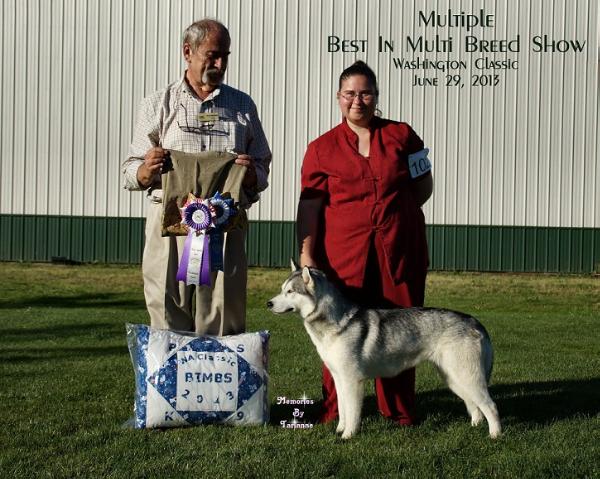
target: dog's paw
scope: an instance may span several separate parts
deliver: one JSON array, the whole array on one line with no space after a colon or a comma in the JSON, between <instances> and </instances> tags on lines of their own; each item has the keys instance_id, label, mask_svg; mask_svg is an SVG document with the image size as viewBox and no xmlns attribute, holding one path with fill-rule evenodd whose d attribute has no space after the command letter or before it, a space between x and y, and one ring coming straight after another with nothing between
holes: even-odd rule
<instances>
[{"instance_id":1,"label":"dog's paw","mask_svg":"<svg viewBox=\"0 0 600 479\"><path fill-rule=\"evenodd\" d=\"M475 427L482 423L484 419L484 417L482 413L479 409L477 409L471 413L471 425Z\"/></svg>"},{"instance_id":2,"label":"dog's paw","mask_svg":"<svg viewBox=\"0 0 600 479\"><path fill-rule=\"evenodd\" d=\"M355 432L353 431L345 430L341 436L341 439L346 440L347 440L353 437Z\"/></svg>"},{"instance_id":3,"label":"dog's paw","mask_svg":"<svg viewBox=\"0 0 600 479\"><path fill-rule=\"evenodd\" d=\"M338 434L342 434L344 431L344 426L342 424L338 424L338 425L335 432Z\"/></svg>"},{"instance_id":4,"label":"dog's paw","mask_svg":"<svg viewBox=\"0 0 600 479\"><path fill-rule=\"evenodd\" d=\"M476 418L472 418L471 421L471 426L475 427L480 425L482 423L483 419L483 417L478 417Z\"/></svg>"}]
</instances>

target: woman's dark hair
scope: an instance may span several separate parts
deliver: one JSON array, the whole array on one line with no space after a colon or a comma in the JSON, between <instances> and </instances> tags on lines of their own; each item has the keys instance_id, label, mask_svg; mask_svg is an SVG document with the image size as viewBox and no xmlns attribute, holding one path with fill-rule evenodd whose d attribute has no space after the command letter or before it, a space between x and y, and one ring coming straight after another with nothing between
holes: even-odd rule
<instances>
[{"instance_id":1,"label":"woman's dark hair","mask_svg":"<svg viewBox=\"0 0 600 479\"><path fill-rule=\"evenodd\" d=\"M339 80L339 85L338 90L341 90L342 82L348 78L352 76L358 75L362 75L366 77L369 82L374 88L375 93L377 96L379 92L378 90L377 79L375 74L371 68L364 62L360 60L358 60L350 66L345 69L341 74Z\"/></svg>"}]
</instances>

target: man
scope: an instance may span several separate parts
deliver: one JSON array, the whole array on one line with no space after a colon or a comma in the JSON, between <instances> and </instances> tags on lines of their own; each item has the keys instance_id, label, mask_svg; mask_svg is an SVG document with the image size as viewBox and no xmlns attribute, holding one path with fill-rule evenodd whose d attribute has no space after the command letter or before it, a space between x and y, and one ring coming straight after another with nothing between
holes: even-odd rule
<instances>
[{"instance_id":1,"label":"man","mask_svg":"<svg viewBox=\"0 0 600 479\"><path fill-rule=\"evenodd\" d=\"M253 101L249 96L222 83L226 69L231 41L227 28L216 20L204 19L190 25L184 32L182 50L188 68L180 80L148 96L141 103L128 156L123 165L124 187L130 190L147 190L149 199L146 227L146 239L142 265L146 303L153 327L215 335L236 334L245 330L247 264L244 242L245 231L233 230L225 234L223 249L223 270L213 274L212 286L188 286L176 280L176 273L186 237L161 237L162 197L161 170L170 149L191 153L206 151L229 151L238 154L234 162L247 168L242 185L247 197L253 202L258 201L258 193L266 188L271 154ZM210 123L204 124L202 118L211 118ZM195 317L192 312L195 295Z\"/></svg>"}]
</instances>

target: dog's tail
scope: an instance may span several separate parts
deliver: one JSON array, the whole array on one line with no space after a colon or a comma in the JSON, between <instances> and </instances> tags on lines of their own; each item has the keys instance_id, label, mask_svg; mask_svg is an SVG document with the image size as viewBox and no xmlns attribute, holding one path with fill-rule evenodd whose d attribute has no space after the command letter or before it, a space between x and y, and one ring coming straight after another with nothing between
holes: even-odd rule
<instances>
[{"instance_id":1,"label":"dog's tail","mask_svg":"<svg viewBox=\"0 0 600 479\"><path fill-rule=\"evenodd\" d=\"M492 372L494 360L494 355L493 348L490 336L486 328L478 320L468 314L465 318L478 333L480 353L480 357L482 369L484 371L486 383L489 384Z\"/></svg>"},{"instance_id":2,"label":"dog's tail","mask_svg":"<svg viewBox=\"0 0 600 479\"><path fill-rule=\"evenodd\" d=\"M489 385L493 368L494 358L494 354L492 345L491 340L488 333L483 329L484 334L481 342L483 367L485 372L486 381Z\"/></svg>"}]
</instances>

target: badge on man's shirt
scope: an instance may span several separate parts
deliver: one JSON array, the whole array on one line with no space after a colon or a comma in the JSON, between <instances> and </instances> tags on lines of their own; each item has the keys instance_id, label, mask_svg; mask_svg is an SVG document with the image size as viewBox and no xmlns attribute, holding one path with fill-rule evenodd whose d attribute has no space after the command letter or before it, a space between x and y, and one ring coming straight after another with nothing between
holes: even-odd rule
<instances>
[{"instance_id":1,"label":"badge on man's shirt","mask_svg":"<svg viewBox=\"0 0 600 479\"><path fill-rule=\"evenodd\" d=\"M219 114L215 112L203 112L198 114L198 121L202 123L213 123L219 120Z\"/></svg>"},{"instance_id":2,"label":"badge on man's shirt","mask_svg":"<svg viewBox=\"0 0 600 479\"><path fill-rule=\"evenodd\" d=\"M430 171L432 166L430 161L427 156L429 151L428 147L424 149L412 154L408 155L408 162L410 174L413 179L414 179L423 175Z\"/></svg>"}]
</instances>

